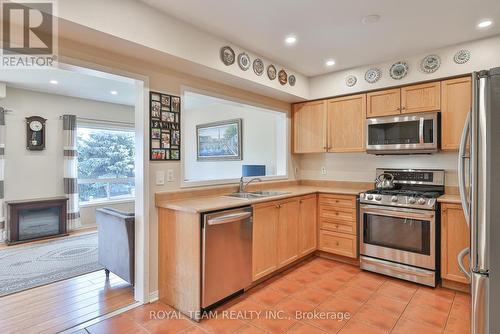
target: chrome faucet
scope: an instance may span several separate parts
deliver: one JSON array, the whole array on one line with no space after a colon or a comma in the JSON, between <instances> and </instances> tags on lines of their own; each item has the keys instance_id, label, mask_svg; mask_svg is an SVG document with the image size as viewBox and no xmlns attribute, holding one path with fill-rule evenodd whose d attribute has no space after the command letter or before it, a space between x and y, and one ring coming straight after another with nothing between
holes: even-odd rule
<instances>
[{"instance_id":1,"label":"chrome faucet","mask_svg":"<svg viewBox=\"0 0 500 334\"><path fill-rule=\"evenodd\" d=\"M242 177L240 178L239 187L239 193L243 193L246 192L246 188L250 183L254 181L258 182L262 182L263 181L259 178L253 178L249 180L249 181L245 183L244 181L244 177Z\"/></svg>"}]
</instances>

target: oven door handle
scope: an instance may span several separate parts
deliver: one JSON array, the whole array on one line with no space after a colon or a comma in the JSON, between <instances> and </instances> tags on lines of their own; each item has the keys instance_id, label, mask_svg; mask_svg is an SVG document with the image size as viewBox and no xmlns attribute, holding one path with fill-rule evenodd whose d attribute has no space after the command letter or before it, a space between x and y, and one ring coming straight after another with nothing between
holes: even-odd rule
<instances>
[{"instance_id":1,"label":"oven door handle","mask_svg":"<svg viewBox=\"0 0 500 334\"><path fill-rule=\"evenodd\" d=\"M367 214L380 215L392 217L402 218L419 219L417 220L426 219L435 219L435 212L425 212L405 211L401 211L385 210L377 208L378 209L373 209L361 208L361 213Z\"/></svg>"}]
</instances>

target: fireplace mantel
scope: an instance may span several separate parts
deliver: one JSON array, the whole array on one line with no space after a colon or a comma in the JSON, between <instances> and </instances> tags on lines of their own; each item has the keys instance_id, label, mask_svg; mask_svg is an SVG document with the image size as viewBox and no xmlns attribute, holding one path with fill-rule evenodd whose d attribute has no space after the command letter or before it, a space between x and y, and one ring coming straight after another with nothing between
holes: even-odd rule
<instances>
[{"instance_id":1,"label":"fireplace mantel","mask_svg":"<svg viewBox=\"0 0 500 334\"><path fill-rule=\"evenodd\" d=\"M54 197L29 200L21 200L7 201L8 220L9 230L9 234L8 245L50 238L67 235L66 225L68 197ZM38 219L40 220L37 228ZM39 232L35 230L39 228ZM22 225L25 224L30 226Z\"/></svg>"}]
</instances>

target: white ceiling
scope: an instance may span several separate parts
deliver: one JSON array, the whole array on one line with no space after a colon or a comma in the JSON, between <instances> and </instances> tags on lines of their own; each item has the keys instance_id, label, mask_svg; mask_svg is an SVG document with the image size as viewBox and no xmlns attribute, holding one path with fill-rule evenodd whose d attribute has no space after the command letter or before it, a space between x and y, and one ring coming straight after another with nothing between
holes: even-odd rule
<instances>
[{"instance_id":1,"label":"white ceiling","mask_svg":"<svg viewBox=\"0 0 500 334\"><path fill-rule=\"evenodd\" d=\"M7 86L53 94L75 97L105 102L134 106L135 102L135 91L134 80L100 72L72 69L74 70L53 68L55 69L30 69L26 70L18 69L6 70L0 71L0 82L5 82ZM52 80L57 80L58 84L54 85L49 82ZM110 93L112 90L117 91L117 96Z\"/></svg>"},{"instance_id":2,"label":"white ceiling","mask_svg":"<svg viewBox=\"0 0 500 334\"><path fill-rule=\"evenodd\" d=\"M381 62L427 52L441 47L500 34L500 0L424 0L412 1L390 0L254 0L250 1L238 0L227 1L215 0L139 0L172 16L189 23L203 30L226 39L230 42L273 60L307 76L313 76L348 68ZM486 30L481 31L476 29L477 22L484 18L492 18L496 24ZM372 14L377 14L381 16L379 23L366 25L360 22L363 17ZM298 40L294 47L284 45L284 37L294 33ZM330 58L335 59L336 65L330 68L325 66L325 61ZM167 39L169 32L164 32Z\"/></svg>"}]
</instances>

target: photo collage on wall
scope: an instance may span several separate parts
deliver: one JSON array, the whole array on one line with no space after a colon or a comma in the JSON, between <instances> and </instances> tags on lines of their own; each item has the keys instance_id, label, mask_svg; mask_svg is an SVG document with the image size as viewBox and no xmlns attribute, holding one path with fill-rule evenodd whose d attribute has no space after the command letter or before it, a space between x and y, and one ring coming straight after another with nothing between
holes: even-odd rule
<instances>
[{"instance_id":1,"label":"photo collage on wall","mask_svg":"<svg viewBox=\"0 0 500 334\"><path fill-rule=\"evenodd\" d=\"M180 97L156 92L150 92L150 161L163 161L180 160Z\"/></svg>"}]
</instances>

